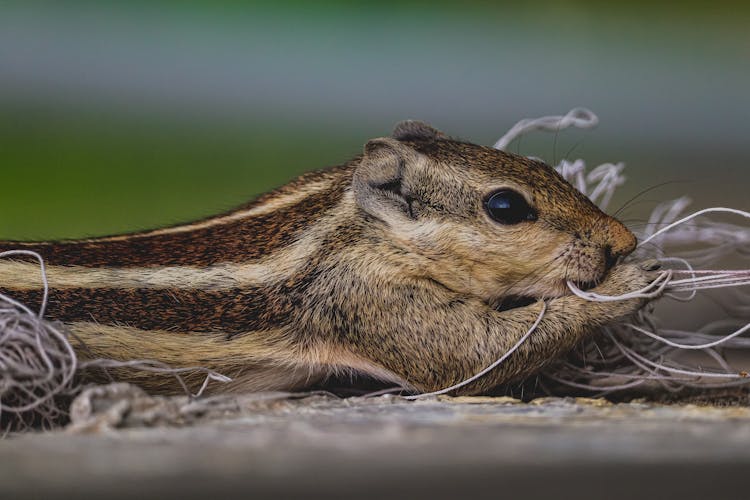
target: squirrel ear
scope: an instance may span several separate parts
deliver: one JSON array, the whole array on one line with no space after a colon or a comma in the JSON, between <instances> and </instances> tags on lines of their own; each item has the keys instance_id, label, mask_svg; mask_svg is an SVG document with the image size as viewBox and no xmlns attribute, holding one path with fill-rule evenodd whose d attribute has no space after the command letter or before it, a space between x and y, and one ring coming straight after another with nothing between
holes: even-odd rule
<instances>
[{"instance_id":1,"label":"squirrel ear","mask_svg":"<svg viewBox=\"0 0 750 500\"><path fill-rule=\"evenodd\" d=\"M370 140L365 146L363 156L353 175L352 186L356 201L362 209L374 216L381 218L386 217L388 213L400 213L409 217L414 217L411 205L413 199L404 181L404 177L407 165L414 152L407 146L391 138L381 138Z\"/></svg>"},{"instance_id":2,"label":"squirrel ear","mask_svg":"<svg viewBox=\"0 0 750 500\"><path fill-rule=\"evenodd\" d=\"M396 124L392 134L393 138L400 141L419 140L429 140L444 139L448 137L443 133L424 122L415 120L405 120Z\"/></svg>"}]
</instances>

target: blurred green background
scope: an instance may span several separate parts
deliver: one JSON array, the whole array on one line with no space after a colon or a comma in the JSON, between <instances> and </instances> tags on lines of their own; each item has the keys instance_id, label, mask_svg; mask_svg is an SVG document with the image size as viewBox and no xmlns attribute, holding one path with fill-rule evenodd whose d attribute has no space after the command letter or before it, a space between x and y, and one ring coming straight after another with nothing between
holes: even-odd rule
<instances>
[{"instance_id":1,"label":"blurred green background","mask_svg":"<svg viewBox=\"0 0 750 500\"><path fill-rule=\"evenodd\" d=\"M307 170L340 163L358 153L366 139L388 134L394 122L407 118L425 119L450 134L490 145L520 118L563 113L576 106L587 106L599 114L602 124L595 131L540 135L510 149L550 160L581 157L589 162L626 161L631 182L617 194L621 202L643 189L665 181L678 181L650 193L624 217L635 222L659 200L690 193L698 206L725 205L747 210L750 102L750 7L740 2L687 3L659 6L650 3L554 2L528 3L383 1L376 3L328 2L67 2L0 2L0 230L1 239L72 238L148 228L187 220L226 210Z\"/></svg>"}]
</instances>

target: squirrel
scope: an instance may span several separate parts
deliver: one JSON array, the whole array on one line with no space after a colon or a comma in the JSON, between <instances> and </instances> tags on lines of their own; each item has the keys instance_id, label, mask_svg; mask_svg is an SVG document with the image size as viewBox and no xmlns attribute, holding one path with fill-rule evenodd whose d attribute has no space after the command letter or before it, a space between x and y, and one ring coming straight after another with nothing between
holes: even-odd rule
<instances>
[{"instance_id":1,"label":"squirrel","mask_svg":"<svg viewBox=\"0 0 750 500\"><path fill-rule=\"evenodd\" d=\"M601 326L635 313L645 303L640 299L591 303L568 292L566 279L598 293L613 295L641 288L653 280L653 272L621 260L636 248L636 238L621 222L604 213L544 162L449 137L424 122L407 121L397 124L391 136L369 140L361 154L345 164L307 174L232 211L192 223L116 236L45 242L0 241L0 250L24 249L38 252L46 262L50 291L46 317L63 323L83 345L77 354L85 358L154 359L175 367L202 366L232 378L225 391L293 390L308 387L332 375L362 374L415 391L435 391L465 380L497 360L528 331L546 302L546 313L533 334L500 366L454 393L473 394L532 375ZM32 261L19 258L0 262L0 292L29 304L42 300L42 286ZM154 391L171 392L171 383L151 374L128 377Z\"/></svg>"}]
</instances>

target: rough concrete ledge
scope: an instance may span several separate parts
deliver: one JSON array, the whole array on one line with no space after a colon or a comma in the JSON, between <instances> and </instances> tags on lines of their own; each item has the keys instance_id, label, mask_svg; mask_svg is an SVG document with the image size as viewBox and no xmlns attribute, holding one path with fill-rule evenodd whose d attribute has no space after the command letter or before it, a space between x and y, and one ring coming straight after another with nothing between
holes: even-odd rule
<instances>
[{"instance_id":1,"label":"rough concrete ledge","mask_svg":"<svg viewBox=\"0 0 750 500\"><path fill-rule=\"evenodd\" d=\"M154 428L121 421L119 429L108 426L81 426L64 431L15 437L0 443L0 482L3 496L58 498L168 498L232 498L285 497L366 498L374 497L433 498L632 498L636 497L707 498L747 491L746 476L750 461L750 407L715 408L689 405L611 404L601 400L548 398L526 403L507 398L472 397L428 399L412 402L392 396L341 399L320 393L303 397L280 394L234 396L235 407L225 405L220 413L204 413L193 422L160 422Z\"/></svg>"}]
</instances>

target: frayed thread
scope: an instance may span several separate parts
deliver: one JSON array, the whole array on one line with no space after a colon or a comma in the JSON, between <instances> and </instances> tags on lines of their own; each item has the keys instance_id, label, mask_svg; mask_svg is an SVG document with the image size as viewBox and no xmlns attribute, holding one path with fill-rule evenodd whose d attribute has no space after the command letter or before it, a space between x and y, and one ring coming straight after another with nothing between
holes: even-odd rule
<instances>
[{"instance_id":1,"label":"frayed thread","mask_svg":"<svg viewBox=\"0 0 750 500\"><path fill-rule=\"evenodd\" d=\"M161 362L152 360L135 360L123 361L108 359L96 359L80 361L71 343L71 337L64 325L46 320L44 316L48 300L49 290L44 260L38 253L25 250L13 250L0 253L0 258L33 258L38 262L43 286L42 301L37 312L6 295L0 293L0 420L9 432L33 428L54 428L64 421L67 414L66 406L60 399L68 400L81 391L82 387L76 380L76 375L91 369L130 369L174 376L186 394L192 398L202 395L210 381L227 382L231 379L213 371L202 367L173 368ZM205 373L204 382L196 393L192 394L182 376L188 373ZM74 341L83 344L80 340L73 337Z\"/></svg>"},{"instance_id":2,"label":"frayed thread","mask_svg":"<svg viewBox=\"0 0 750 500\"><path fill-rule=\"evenodd\" d=\"M721 213L750 218L750 212L722 207L708 208L680 217L690 203L690 198L683 197L659 205L652 213L631 261L655 259L666 267L647 287L617 296L608 296L582 290L570 281L566 284L573 294L590 301L610 302L640 298L650 300L664 297L684 302L694 299L700 291L731 287L733 292L722 304L732 319L710 323L691 331L658 328L653 307L644 308L630 320L603 328L601 332L584 341L568 356L554 363L539 376L553 384L539 384L548 395L567 395L571 388L602 395L618 391L633 390L640 386L659 387L675 393L687 388L708 389L733 387L750 383L747 371L732 368L724 353L716 349L749 349L750 340L740 336L750 329L750 322L726 332L727 327L750 316L750 296L736 289L750 284L750 270L696 270L695 266L711 265L730 255L750 256L750 229L743 226L706 220L705 215ZM556 171L603 210L607 209L617 189L626 183L623 163L605 163L588 170L583 159L565 160L555 166ZM564 115L521 120L496 142L494 147L503 150L519 137L537 131L560 131L570 127L589 129L599 124L598 116L586 108L576 108ZM537 320L513 347L487 368L467 379L445 389L407 397L413 399L449 393L476 380L498 366L525 342L544 317L545 307ZM717 368L708 371L693 363L678 361L679 351L699 351ZM662 248L671 248L674 253L667 256ZM401 387L378 393L403 391Z\"/></svg>"},{"instance_id":3,"label":"frayed thread","mask_svg":"<svg viewBox=\"0 0 750 500\"><path fill-rule=\"evenodd\" d=\"M641 387L645 390L663 389L673 393L688 389L710 389L734 387L750 383L747 371L735 368L727 359L730 352L750 349L750 340L741 336L750 329L750 295L738 287L750 285L750 269L696 269L716 265L729 256L750 257L750 227L712 220L706 215L721 214L750 218L750 213L732 208L720 207L706 208L684 216L691 201L686 196L657 205L639 237L640 244L629 260L657 260L665 268L649 286L618 296L605 296L580 290L572 281L567 284L573 294L591 301L615 301L636 298L653 299L659 297L685 302L693 300L700 293L724 289L720 301L727 317L686 331L659 327L660 320L654 307L643 308L634 318L607 327L581 344L567 357L551 365L541 376L557 384L543 384L551 394L564 395L569 388L582 389L599 395ZM625 184L624 163L606 163L587 171L584 160L564 160L554 168L602 209L606 210L617 188ZM588 128L599 122L587 109L588 122L564 119L575 112L580 116L578 108L564 117L547 117L519 122L499 142L505 147L522 135L537 130L560 130L572 126ZM686 351L702 353L700 358L682 356Z\"/></svg>"}]
</instances>

